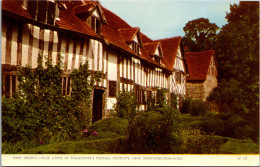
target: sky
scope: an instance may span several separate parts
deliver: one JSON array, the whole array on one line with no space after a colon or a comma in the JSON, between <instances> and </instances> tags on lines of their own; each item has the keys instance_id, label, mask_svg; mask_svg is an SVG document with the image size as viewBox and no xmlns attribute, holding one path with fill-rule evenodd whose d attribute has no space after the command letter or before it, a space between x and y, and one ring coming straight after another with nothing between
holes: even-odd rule
<instances>
[{"instance_id":1,"label":"sky","mask_svg":"<svg viewBox=\"0 0 260 167\"><path fill-rule=\"evenodd\" d=\"M238 0L221 1L203 0L205 1L197 0L190 1L162 0L100 0L101 5L108 9L120 17L133 27L140 27L140 30L149 37L154 40L157 39L167 38L177 36L184 36L185 34L183 28L188 21L203 17L208 18L211 23L217 24L220 28L227 23L225 17L227 12L230 12L230 4L238 4Z\"/></svg>"}]
</instances>

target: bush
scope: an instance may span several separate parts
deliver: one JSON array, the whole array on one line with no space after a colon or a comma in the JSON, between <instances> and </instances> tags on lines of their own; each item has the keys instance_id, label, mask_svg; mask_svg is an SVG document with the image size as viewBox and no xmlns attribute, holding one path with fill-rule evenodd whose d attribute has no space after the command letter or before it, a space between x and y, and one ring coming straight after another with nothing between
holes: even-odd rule
<instances>
[{"instance_id":1,"label":"bush","mask_svg":"<svg viewBox=\"0 0 260 167\"><path fill-rule=\"evenodd\" d=\"M129 143L129 147L128 150L133 153L177 153L178 149L181 142L174 128L174 122L178 111L168 108L164 108L162 109L158 109L157 111L153 111L145 112L139 115L129 122L129 127L127 137L127 143Z\"/></svg>"},{"instance_id":2,"label":"bush","mask_svg":"<svg viewBox=\"0 0 260 167\"><path fill-rule=\"evenodd\" d=\"M124 90L117 96L117 102L115 107L116 115L121 118L125 118L128 119L133 118L136 114L137 104L137 100L133 92L128 92Z\"/></svg>"},{"instance_id":3,"label":"bush","mask_svg":"<svg viewBox=\"0 0 260 167\"><path fill-rule=\"evenodd\" d=\"M227 136L240 139L249 139L251 135L254 131L254 129L250 126L250 122L246 121L241 115L234 115L229 118L228 123Z\"/></svg>"},{"instance_id":4,"label":"bush","mask_svg":"<svg viewBox=\"0 0 260 167\"><path fill-rule=\"evenodd\" d=\"M213 118L208 119L203 122L202 122L201 126L201 130L207 133L208 134L222 135L222 137L225 133L226 129L226 125L224 121L218 118L217 118L211 117Z\"/></svg>"},{"instance_id":5,"label":"bush","mask_svg":"<svg viewBox=\"0 0 260 167\"><path fill-rule=\"evenodd\" d=\"M199 116L204 116L207 111L208 111L208 107L207 103L200 100L193 100L190 107L190 112L191 116L197 116L201 115Z\"/></svg>"},{"instance_id":6,"label":"bush","mask_svg":"<svg viewBox=\"0 0 260 167\"><path fill-rule=\"evenodd\" d=\"M97 135L91 135L86 139L89 140L104 139L108 138L112 138L126 135L126 133L128 125L128 120L126 119L120 118L114 117L116 118L107 118L96 122L87 128L88 132L90 133L94 131L95 131L99 134Z\"/></svg>"},{"instance_id":7,"label":"bush","mask_svg":"<svg viewBox=\"0 0 260 167\"><path fill-rule=\"evenodd\" d=\"M201 100L192 100L191 98L187 97L183 102L182 108L181 109L181 113L184 114L190 113L192 117L193 116L205 116L206 112L207 114L209 110L209 105L205 102Z\"/></svg>"},{"instance_id":8,"label":"bush","mask_svg":"<svg viewBox=\"0 0 260 167\"><path fill-rule=\"evenodd\" d=\"M222 137L210 135L206 135L201 131L199 129L189 128L185 128L187 129L183 129L182 132L181 136L183 139L183 143L181 146L179 153L184 154L210 154L219 153L222 143L223 144L228 140Z\"/></svg>"},{"instance_id":9,"label":"bush","mask_svg":"<svg viewBox=\"0 0 260 167\"><path fill-rule=\"evenodd\" d=\"M157 89L156 104L156 108L162 108L166 107L167 104L166 99L166 90L164 89Z\"/></svg>"},{"instance_id":10,"label":"bush","mask_svg":"<svg viewBox=\"0 0 260 167\"><path fill-rule=\"evenodd\" d=\"M192 99L188 97L184 99L183 104L181 110L180 110L182 114L186 114L190 113L190 110Z\"/></svg>"},{"instance_id":11,"label":"bush","mask_svg":"<svg viewBox=\"0 0 260 167\"><path fill-rule=\"evenodd\" d=\"M14 147L20 141L27 143L33 142L38 145L40 141L46 143L50 142L51 137L58 136L64 140L76 140L81 136L82 130L91 123L90 95L93 87L94 78L99 76L91 74L88 70L88 64L81 65L79 69L75 69L71 75L72 81L72 95L66 97L61 94L62 87L61 80L62 71L60 65L52 66L51 61L46 61L46 68L43 69L41 55L38 61L39 66L35 69L28 67L23 67L18 70L19 92L11 99L2 98L3 138L2 137L3 142L8 142L13 143Z\"/></svg>"},{"instance_id":12,"label":"bush","mask_svg":"<svg viewBox=\"0 0 260 167\"><path fill-rule=\"evenodd\" d=\"M171 93L171 101L170 101L170 106L171 108L177 109L177 95L175 93ZM180 110L181 111L182 109ZM182 108L182 107L181 107Z\"/></svg>"}]
</instances>

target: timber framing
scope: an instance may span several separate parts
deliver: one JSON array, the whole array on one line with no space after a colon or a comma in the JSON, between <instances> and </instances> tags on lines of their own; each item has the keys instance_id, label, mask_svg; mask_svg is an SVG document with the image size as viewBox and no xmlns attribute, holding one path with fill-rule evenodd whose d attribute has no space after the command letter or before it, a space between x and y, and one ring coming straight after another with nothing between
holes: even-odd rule
<instances>
[{"instance_id":1,"label":"timber framing","mask_svg":"<svg viewBox=\"0 0 260 167\"><path fill-rule=\"evenodd\" d=\"M163 39L153 40L143 34L139 27L132 27L118 16L104 7L97 1L58 1L54 0L54 3L47 0L42 0L44 5L50 5L45 10L39 9L37 1L29 0L19 0L15 1L2 0L2 13L3 17L2 30L2 89L5 97L12 97L13 92L17 89L18 85L16 73L18 67L31 66L33 69L37 67L37 58L42 55L44 64L49 59L54 66L61 62L63 71L62 78L62 94L70 97L72 81L70 75L73 69L78 69L80 65L88 62L90 73L100 72L101 77L99 82L95 82L94 89L92 93L92 106L93 112L100 112L99 114L93 113L93 115L102 115L102 118L110 117L113 112L116 101L116 96L123 90L135 92L138 98L139 105L138 110L144 110L147 98L151 95L155 97L158 89L163 89L167 91L167 97L174 93L180 96L185 96L186 92L186 77L189 72L185 56L181 37L175 37ZM175 82L177 73L181 78L180 82ZM147 48L148 45L155 46L150 52ZM93 24L89 22L90 17L95 17ZM97 103L103 107L97 106L93 106Z\"/></svg>"}]
</instances>

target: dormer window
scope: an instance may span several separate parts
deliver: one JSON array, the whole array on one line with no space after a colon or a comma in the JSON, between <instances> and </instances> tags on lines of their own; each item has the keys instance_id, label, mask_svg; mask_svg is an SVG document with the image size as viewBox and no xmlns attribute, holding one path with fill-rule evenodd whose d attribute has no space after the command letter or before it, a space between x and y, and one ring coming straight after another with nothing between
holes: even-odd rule
<instances>
[{"instance_id":1,"label":"dormer window","mask_svg":"<svg viewBox=\"0 0 260 167\"><path fill-rule=\"evenodd\" d=\"M47 24L54 25L55 21L59 16L59 10L54 0L43 0L39 1L31 0L24 0L23 3L22 7L28 11L33 19Z\"/></svg>"},{"instance_id":2,"label":"dormer window","mask_svg":"<svg viewBox=\"0 0 260 167\"><path fill-rule=\"evenodd\" d=\"M94 16L92 16L91 19L91 27L94 31L95 32L99 35L100 35L101 29L101 23L100 19Z\"/></svg>"},{"instance_id":3,"label":"dormer window","mask_svg":"<svg viewBox=\"0 0 260 167\"><path fill-rule=\"evenodd\" d=\"M140 51L140 47L138 43L134 41L133 40L131 44L133 51L139 55Z\"/></svg>"},{"instance_id":4,"label":"dormer window","mask_svg":"<svg viewBox=\"0 0 260 167\"><path fill-rule=\"evenodd\" d=\"M160 64L160 57L156 56L154 56L154 60L159 64Z\"/></svg>"},{"instance_id":5,"label":"dormer window","mask_svg":"<svg viewBox=\"0 0 260 167\"><path fill-rule=\"evenodd\" d=\"M83 5L79 6L74 9L77 16L79 18L83 21L88 24L90 28L92 28L94 32L100 36L101 34L101 30L102 24L107 24L107 22L104 16L99 3L98 1L94 1L88 2L89 1L84 1Z\"/></svg>"}]
</instances>

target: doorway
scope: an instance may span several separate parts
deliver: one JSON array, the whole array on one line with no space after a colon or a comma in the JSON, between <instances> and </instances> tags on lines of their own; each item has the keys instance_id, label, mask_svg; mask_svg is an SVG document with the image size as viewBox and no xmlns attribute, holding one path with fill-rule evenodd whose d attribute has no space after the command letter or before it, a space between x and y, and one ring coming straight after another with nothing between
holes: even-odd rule
<instances>
[{"instance_id":1,"label":"doorway","mask_svg":"<svg viewBox=\"0 0 260 167\"><path fill-rule=\"evenodd\" d=\"M92 114L93 118L92 116L92 123L93 123L101 119L102 119L102 115L103 103L103 96L104 90L100 89L94 89L93 105Z\"/></svg>"}]
</instances>

